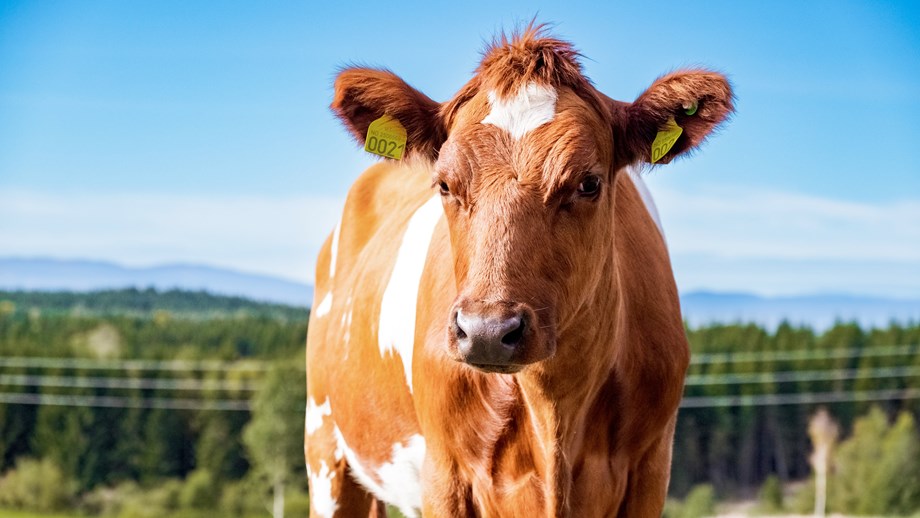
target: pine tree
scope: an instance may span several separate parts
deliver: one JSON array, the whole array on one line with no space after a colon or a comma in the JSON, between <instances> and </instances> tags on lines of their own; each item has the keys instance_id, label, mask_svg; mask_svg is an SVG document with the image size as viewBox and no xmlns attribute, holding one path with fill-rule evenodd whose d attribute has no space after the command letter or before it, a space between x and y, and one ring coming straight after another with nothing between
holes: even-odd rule
<instances>
[{"instance_id":1,"label":"pine tree","mask_svg":"<svg viewBox=\"0 0 920 518\"><path fill-rule=\"evenodd\" d=\"M873 406L868 415L855 420L853 435L841 445L835 458L837 474L830 480L834 509L862 514L901 514L915 512L920 508L920 448L914 419L908 414L902 413L893 426L889 425L887 417L879 407Z\"/></svg>"},{"instance_id":2,"label":"pine tree","mask_svg":"<svg viewBox=\"0 0 920 518\"><path fill-rule=\"evenodd\" d=\"M303 465L303 427L305 404L305 384L304 373L295 367L277 366L267 372L253 402L252 419L245 429L243 438L251 459L259 474L265 479L272 489L273 495L273 518L283 518L285 485L290 481L295 469Z\"/></svg>"},{"instance_id":3,"label":"pine tree","mask_svg":"<svg viewBox=\"0 0 920 518\"><path fill-rule=\"evenodd\" d=\"M876 463L876 469L866 485L866 494L873 495L869 499L878 504L878 512L897 514L908 514L920 510L920 441L913 417L907 413L901 413L895 422L887 431L881 443L881 456Z\"/></svg>"}]
</instances>

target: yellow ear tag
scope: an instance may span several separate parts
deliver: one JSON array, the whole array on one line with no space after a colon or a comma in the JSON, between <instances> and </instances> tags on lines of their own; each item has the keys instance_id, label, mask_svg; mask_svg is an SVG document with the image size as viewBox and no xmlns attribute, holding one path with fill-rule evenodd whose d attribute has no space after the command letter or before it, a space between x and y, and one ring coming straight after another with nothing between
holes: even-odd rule
<instances>
[{"instance_id":1,"label":"yellow ear tag","mask_svg":"<svg viewBox=\"0 0 920 518\"><path fill-rule=\"evenodd\" d=\"M678 125L672 116L666 123L664 127L658 132L651 146L651 162L655 163L667 154L674 145L683 132L682 128Z\"/></svg>"},{"instance_id":2,"label":"yellow ear tag","mask_svg":"<svg viewBox=\"0 0 920 518\"><path fill-rule=\"evenodd\" d=\"M371 123L368 128L365 143L365 151L396 160L401 160L405 149L407 138L405 129L398 120L388 115L384 115Z\"/></svg>"}]
</instances>

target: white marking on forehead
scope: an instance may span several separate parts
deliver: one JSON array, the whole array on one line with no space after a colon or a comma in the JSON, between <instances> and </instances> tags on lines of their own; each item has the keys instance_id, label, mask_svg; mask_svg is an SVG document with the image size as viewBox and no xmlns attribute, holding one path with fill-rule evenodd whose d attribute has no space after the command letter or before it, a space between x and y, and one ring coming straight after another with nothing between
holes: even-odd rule
<instances>
[{"instance_id":1,"label":"white marking on forehead","mask_svg":"<svg viewBox=\"0 0 920 518\"><path fill-rule=\"evenodd\" d=\"M320 469L318 473L308 472L310 498L310 502L316 515L331 518L339 507L332 493L332 481L336 474L334 471L330 471L329 467L325 461L321 461Z\"/></svg>"},{"instance_id":2,"label":"white marking on forehead","mask_svg":"<svg viewBox=\"0 0 920 518\"><path fill-rule=\"evenodd\" d=\"M329 313L332 303L332 295L331 291L326 294L321 302L316 309L316 316L320 317L324 316Z\"/></svg>"},{"instance_id":3,"label":"white marking on forehead","mask_svg":"<svg viewBox=\"0 0 920 518\"><path fill-rule=\"evenodd\" d=\"M334 229L331 246L331 252L329 268L329 277L330 281L335 275L337 256L342 221L340 220Z\"/></svg>"},{"instance_id":4,"label":"white marking on forehead","mask_svg":"<svg viewBox=\"0 0 920 518\"><path fill-rule=\"evenodd\" d=\"M480 123L484 124L490 124L506 130L516 141L534 129L553 120L558 96L556 90L552 87L538 85L532 82L523 87L515 96L508 99L500 99L494 91L488 93L488 97L491 111Z\"/></svg>"},{"instance_id":5,"label":"white marking on forehead","mask_svg":"<svg viewBox=\"0 0 920 518\"><path fill-rule=\"evenodd\" d=\"M627 170L629 174L629 178L633 183L637 189L644 204L649 214L655 223L662 238L666 238L657 208L651 193L641 176L640 172L637 168L629 167Z\"/></svg>"},{"instance_id":6,"label":"white marking on forehead","mask_svg":"<svg viewBox=\"0 0 920 518\"><path fill-rule=\"evenodd\" d=\"M403 363L406 380L411 394L412 390L412 359L414 346L418 292L421 279L434 229L443 214L442 202L439 195L435 195L417 210L410 219L402 240L389 281L382 298L379 321L378 342L381 355L392 353L398 353Z\"/></svg>"},{"instance_id":7,"label":"white marking on forehead","mask_svg":"<svg viewBox=\"0 0 920 518\"><path fill-rule=\"evenodd\" d=\"M331 416L331 405L328 396L322 404L318 405L312 396L307 400L305 423L305 429L308 435L311 435L323 425L324 416Z\"/></svg>"},{"instance_id":8,"label":"white marking on forehead","mask_svg":"<svg viewBox=\"0 0 920 518\"><path fill-rule=\"evenodd\" d=\"M351 472L358 483L379 499L397 507L407 517L418 517L422 505L421 484L420 475L426 452L426 444L422 435L414 434L404 443L393 444L391 459L378 467L376 473L379 484L356 455L348 446L337 426L334 431L337 442L337 448L343 451Z\"/></svg>"}]
</instances>

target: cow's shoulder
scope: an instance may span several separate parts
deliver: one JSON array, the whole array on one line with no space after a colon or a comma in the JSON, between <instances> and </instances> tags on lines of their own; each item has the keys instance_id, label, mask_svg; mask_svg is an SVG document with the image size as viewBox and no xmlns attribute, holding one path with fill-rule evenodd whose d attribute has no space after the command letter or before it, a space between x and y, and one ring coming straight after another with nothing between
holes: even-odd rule
<instances>
[{"instance_id":1,"label":"cow's shoulder","mask_svg":"<svg viewBox=\"0 0 920 518\"><path fill-rule=\"evenodd\" d=\"M347 239L339 244L346 244L346 253L349 248L361 248L389 224L398 226L410 217L414 209L430 197L433 192L431 188L430 164L422 162L398 163L386 161L374 165L365 171L352 186L348 194L342 218L343 224L343 236Z\"/></svg>"},{"instance_id":2,"label":"cow's shoulder","mask_svg":"<svg viewBox=\"0 0 920 518\"><path fill-rule=\"evenodd\" d=\"M308 361L319 376L332 378L347 371L358 358L352 356L352 362L341 361L346 351L362 344L375 350L381 303L399 249L400 237L414 211L431 196L431 177L423 166L387 161L372 165L356 180L348 193L340 220L322 248L317 262L314 302L312 307L307 351Z\"/></svg>"},{"instance_id":3,"label":"cow's shoulder","mask_svg":"<svg viewBox=\"0 0 920 518\"><path fill-rule=\"evenodd\" d=\"M689 361L689 348L680 310L680 302L664 237L633 179L624 170L618 179L615 212L615 258L619 297L615 346L622 352L610 381L611 392L625 402L624 413L635 413L634 429L625 432L633 438L653 439L673 416L682 393L682 380Z\"/></svg>"}]
</instances>

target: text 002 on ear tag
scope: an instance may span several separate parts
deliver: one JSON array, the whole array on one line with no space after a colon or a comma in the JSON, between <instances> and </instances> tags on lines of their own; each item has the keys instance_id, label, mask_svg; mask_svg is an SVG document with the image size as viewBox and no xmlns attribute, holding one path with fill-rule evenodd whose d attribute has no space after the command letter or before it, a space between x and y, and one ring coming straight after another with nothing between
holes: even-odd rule
<instances>
[{"instance_id":1,"label":"text 002 on ear tag","mask_svg":"<svg viewBox=\"0 0 920 518\"><path fill-rule=\"evenodd\" d=\"M651 162L655 163L667 154L679 138L683 131L681 127L677 125L675 120L672 116L666 123L663 128L659 130L651 146Z\"/></svg>"},{"instance_id":2,"label":"text 002 on ear tag","mask_svg":"<svg viewBox=\"0 0 920 518\"><path fill-rule=\"evenodd\" d=\"M369 125L366 137L364 149L368 152L373 153L388 158L399 160L402 158L405 149L407 138L405 129L398 120L388 115L384 115L374 121Z\"/></svg>"}]
</instances>

